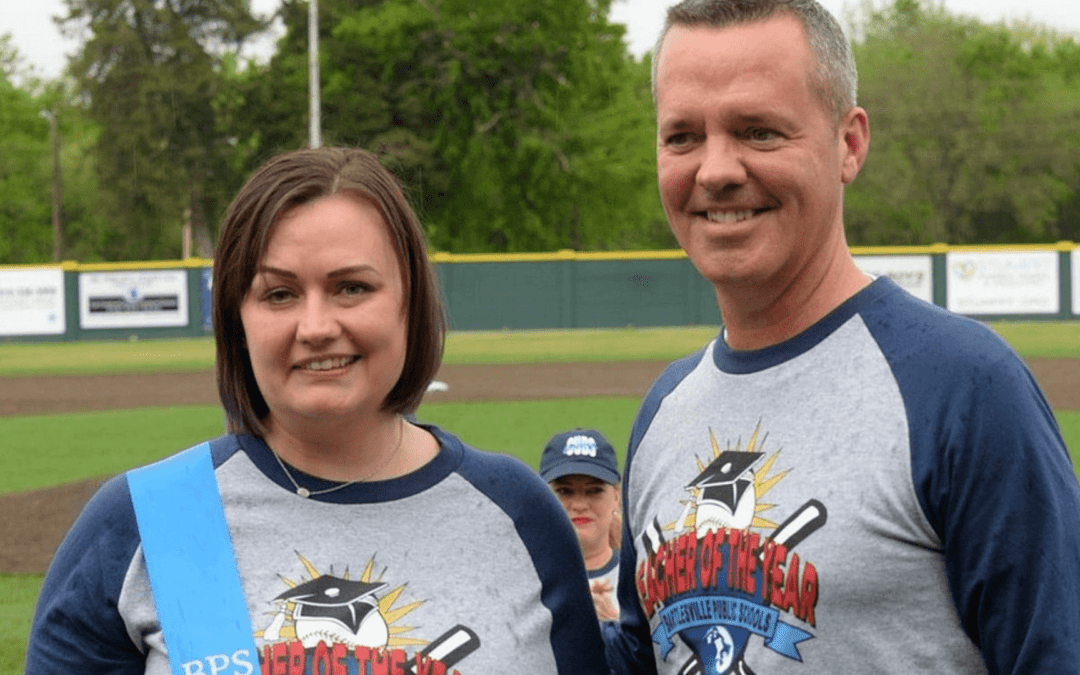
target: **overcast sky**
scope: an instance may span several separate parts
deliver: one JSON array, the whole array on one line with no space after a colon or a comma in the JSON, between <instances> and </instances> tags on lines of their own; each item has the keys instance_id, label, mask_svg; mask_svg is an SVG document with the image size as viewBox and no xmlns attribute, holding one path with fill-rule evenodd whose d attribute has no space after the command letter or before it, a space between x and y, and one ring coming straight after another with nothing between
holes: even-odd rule
<instances>
[{"instance_id":1,"label":"overcast sky","mask_svg":"<svg viewBox=\"0 0 1080 675\"><path fill-rule=\"evenodd\" d=\"M64 13L63 0L0 0L0 33L11 33L15 45L26 60L35 65L39 72L47 77L56 77L61 71L65 62L64 54L75 51L78 43L62 39L50 16ZM1028 19L1080 36L1080 2L1074 0L946 0L945 5L952 13L974 16L989 23L1005 20ZM666 8L677 0L614 0L611 19L627 24L630 49L638 56L651 49ZM822 0L823 4L838 17L842 17L846 9L859 6L858 0ZM278 5L278 0L251 0L255 11L269 13ZM886 0L875 0L875 6L882 6ZM261 51L268 52L271 46L263 46Z\"/></svg>"}]
</instances>

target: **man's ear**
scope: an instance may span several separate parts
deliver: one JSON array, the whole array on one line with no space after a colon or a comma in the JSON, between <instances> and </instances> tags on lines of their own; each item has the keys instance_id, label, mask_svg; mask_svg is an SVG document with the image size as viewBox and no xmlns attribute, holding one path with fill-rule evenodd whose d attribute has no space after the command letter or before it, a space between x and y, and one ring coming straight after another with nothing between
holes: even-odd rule
<instances>
[{"instance_id":1,"label":"man's ear","mask_svg":"<svg viewBox=\"0 0 1080 675\"><path fill-rule=\"evenodd\" d=\"M870 134L867 115L865 110L857 106L850 109L841 120L839 129L838 140L841 163L841 180L845 185L851 182L857 175L861 169L867 157L870 139Z\"/></svg>"}]
</instances>

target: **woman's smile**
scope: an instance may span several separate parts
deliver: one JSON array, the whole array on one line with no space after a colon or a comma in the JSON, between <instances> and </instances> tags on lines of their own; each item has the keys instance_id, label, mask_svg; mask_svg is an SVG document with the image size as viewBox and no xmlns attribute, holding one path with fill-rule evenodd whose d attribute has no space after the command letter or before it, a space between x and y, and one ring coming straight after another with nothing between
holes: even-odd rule
<instances>
[{"instance_id":1,"label":"woman's smile","mask_svg":"<svg viewBox=\"0 0 1080 675\"><path fill-rule=\"evenodd\" d=\"M323 372L340 370L344 369L360 360L361 356L343 356L341 357L331 357L308 361L299 364L293 369L310 372Z\"/></svg>"}]
</instances>

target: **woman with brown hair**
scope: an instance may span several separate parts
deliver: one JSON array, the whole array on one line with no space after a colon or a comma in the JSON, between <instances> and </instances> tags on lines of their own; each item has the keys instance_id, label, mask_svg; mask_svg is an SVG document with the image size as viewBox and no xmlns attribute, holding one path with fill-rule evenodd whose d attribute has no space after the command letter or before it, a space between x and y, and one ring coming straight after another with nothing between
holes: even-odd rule
<instances>
[{"instance_id":1,"label":"woman with brown hair","mask_svg":"<svg viewBox=\"0 0 1080 675\"><path fill-rule=\"evenodd\" d=\"M531 673L607 672L574 534L549 490L523 463L509 457L477 451L438 427L408 421L440 364L445 326L435 275L428 261L422 230L398 183L371 152L325 147L271 158L242 188L225 216L214 266L213 291L218 384L230 434L110 481L89 504L58 551L41 591L28 650L27 674L71 672L218 674L378 672L494 674L525 665Z\"/></svg>"}]
</instances>

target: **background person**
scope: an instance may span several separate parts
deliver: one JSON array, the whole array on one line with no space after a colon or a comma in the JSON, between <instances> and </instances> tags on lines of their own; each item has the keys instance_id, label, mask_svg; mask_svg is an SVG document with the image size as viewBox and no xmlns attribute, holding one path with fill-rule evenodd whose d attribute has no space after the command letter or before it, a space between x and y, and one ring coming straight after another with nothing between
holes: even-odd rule
<instances>
[{"instance_id":1,"label":"background person","mask_svg":"<svg viewBox=\"0 0 1080 675\"><path fill-rule=\"evenodd\" d=\"M1020 358L989 328L916 299L887 278L870 279L857 268L846 244L843 226L843 187L855 178L867 156L870 137L867 112L855 104L855 68L847 41L835 20L814 0L686 0L670 9L654 58L658 184L670 227L696 268L714 286L725 329L700 351L670 365L647 393L633 426L624 473L625 531L620 564L621 625L608 658L623 673L932 673L943 674L1076 672L1080 648L1080 490L1051 410Z\"/></svg>"},{"instance_id":2,"label":"background person","mask_svg":"<svg viewBox=\"0 0 1080 675\"><path fill-rule=\"evenodd\" d=\"M618 603L615 592L618 580L618 548L621 537L620 494L617 456L611 444L599 431L578 428L557 434L550 439L542 453L539 474L550 486L564 507L577 533L587 572L597 615L601 622L613 622L619 619Z\"/></svg>"},{"instance_id":3,"label":"background person","mask_svg":"<svg viewBox=\"0 0 1080 675\"><path fill-rule=\"evenodd\" d=\"M225 217L214 267L213 296L218 385L231 432L210 442L207 463L235 555L236 589L246 614L238 629L252 647L208 654L206 663L174 662L172 672L365 672L369 669L502 674L515 664L527 664L531 673L603 673L602 644L574 534L551 491L526 465L510 457L479 452L437 427L406 422L439 367L446 328L420 225L396 180L370 152L324 147L271 158L241 189ZM179 647L218 612L212 605L164 627L158 618L186 598L158 602L159 583L167 584L208 560L174 560L173 577L148 569L144 545L174 533L144 527L145 510L136 518L141 470L112 480L93 498L62 543L43 584L31 630L26 673L168 673L170 644ZM181 487L187 500L188 474L156 487Z\"/></svg>"}]
</instances>

